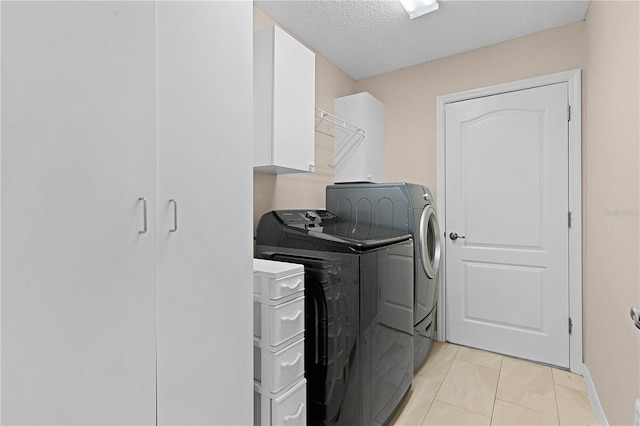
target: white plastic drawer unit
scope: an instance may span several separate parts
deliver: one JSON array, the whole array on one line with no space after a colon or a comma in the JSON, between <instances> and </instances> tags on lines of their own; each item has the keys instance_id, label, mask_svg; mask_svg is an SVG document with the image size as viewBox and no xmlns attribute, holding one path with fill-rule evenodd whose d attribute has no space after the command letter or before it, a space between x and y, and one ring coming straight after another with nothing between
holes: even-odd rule
<instances>
[{"instance_id":1,"label":"white plastic drawer unit","mask_svg":"<svg viewBox=\"0 0 640 426\"><path fill-rule=\"evenodd\" d=\"M255 381L260 383L262 390L275 394L279 392L303 376L304 372L304 340L300 339L294 343L284 348L277 352L272 352L267 349L260 348L259 342L254 341L254 377Z\"/></svg>"},{"instance_id":2,"label":"white plastic drawer unit","mask_svg":"<svg viewBox=\"0 0 640 426\"><path fill-rule=\"evenodd\" d=\"M267 345L274 347L292 343L296 338L302 338L304 331L304 269L302 265L258 259L254 259L254 337L260 339L263 349Z\"/></svg>"},{"instance_id":3,"label":"white plastic drawer unit","mask_svg":"<svg viewBox=\"0 0 640 426\"><path fill-rule=\"evenodd\" d=\"M260 259L254 259L254 387L255 391L254 418L254 425L305 425L307 413L306 400L306 381L304 377L305 353L304 326L305 320L304 265Z\"/></svg>"},{"instance_id":4,"label":"white plastic drawer unit","mask_svg":"<svg viewBox=\"0 0 640 426\"><path fill-rule=\"evenodd\" d=\"M297 426L306 425L306 380L302 379L299 383L278 398L273 399L260 392L258 386L254 392L254 421L256 425L274 425Z\"/></svg>"}]
</instances>

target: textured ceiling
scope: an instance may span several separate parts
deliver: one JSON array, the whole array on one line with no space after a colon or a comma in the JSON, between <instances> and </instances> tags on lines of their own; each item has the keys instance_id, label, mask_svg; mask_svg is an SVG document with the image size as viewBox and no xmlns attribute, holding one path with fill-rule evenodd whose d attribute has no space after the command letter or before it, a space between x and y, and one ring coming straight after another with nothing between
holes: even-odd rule
<instances>
[{"instance_id":1,"label":"textured ceiling","mask_svg":"<svg viewBox=\"0 0 640 426\"><path fill-rule=\"evenodd\" d=\"M311 48L334 64L356 81L361 79L526 35L584 20L589 6L589 0L544 0L540 1L524 0L440 0L440 9L432 13L411 20L397 0L254 0L254 5Z\"/></svg>"}]
</instances>

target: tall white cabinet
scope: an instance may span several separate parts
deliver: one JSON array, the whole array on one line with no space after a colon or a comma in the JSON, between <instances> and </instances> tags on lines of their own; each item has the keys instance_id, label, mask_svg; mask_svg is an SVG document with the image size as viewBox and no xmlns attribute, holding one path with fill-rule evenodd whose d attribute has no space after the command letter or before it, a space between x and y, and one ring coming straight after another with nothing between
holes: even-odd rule
<instances>
[{"instance_id":1,"label":"tall white cabinet","mask_svg":"<svg viewBox=\"0 0 640 426\"><path fill-rule=\"evenodd\" d=\"M52 2L1 2L0 7L1 72L0 195L0 422L4 424L246 424L252 423L252 198L252 6L250 2Z\"/></svg>"}]
</instances>

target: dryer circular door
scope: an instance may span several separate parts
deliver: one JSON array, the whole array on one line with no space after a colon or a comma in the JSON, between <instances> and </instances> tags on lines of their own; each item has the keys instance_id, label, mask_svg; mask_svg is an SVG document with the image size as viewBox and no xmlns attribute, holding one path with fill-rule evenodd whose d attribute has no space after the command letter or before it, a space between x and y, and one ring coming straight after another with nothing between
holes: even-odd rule
<instances>
[{"instance_id":1,"label":"dryer circular door","mask_svg":"<svg viewBox=\"0 0 640 426\"><path fill-rule=\"evenodd\" d=\"M421 259L424 270L429 278L435 278L438 274L441 252L440 229L435 209L430 203L424 207L421 215L419 231L420 240L419 245Z\"/></svg>"}]
</instances>

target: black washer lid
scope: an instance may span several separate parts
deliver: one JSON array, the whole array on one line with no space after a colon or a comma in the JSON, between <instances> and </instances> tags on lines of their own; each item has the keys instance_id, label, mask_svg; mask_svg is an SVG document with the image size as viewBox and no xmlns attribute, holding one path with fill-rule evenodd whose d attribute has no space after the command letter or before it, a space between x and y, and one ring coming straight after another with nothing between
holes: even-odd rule
<instances>
[{"instance_id":1,"label":"black washer lid","mask_svg":"<svg viewBox=\"0 0 640 426\"><path fill-rule=\"evenodd\" d=\"M409 234L377 225L364 223L353 223L339 218L334 214L325 210L282 210L274 212L287 228L287 235L291 238L302 239L319 240L333 244L347 246L357 251L364 251L389 245L408 240L412 237Z\"/></svg>"}]
</instances>

